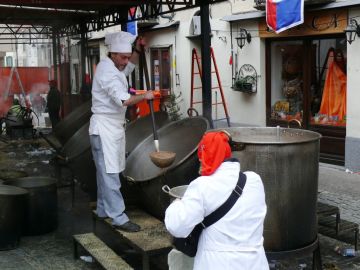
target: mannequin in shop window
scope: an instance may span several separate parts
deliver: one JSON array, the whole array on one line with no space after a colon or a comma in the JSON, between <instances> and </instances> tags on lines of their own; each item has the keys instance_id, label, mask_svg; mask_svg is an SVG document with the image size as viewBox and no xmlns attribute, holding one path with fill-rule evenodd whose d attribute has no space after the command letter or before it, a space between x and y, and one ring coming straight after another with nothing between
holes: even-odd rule
<instances>
[{"instance_id":1,"label":"mannequin in shop window","mask_svg":"<svg viewBox=\"0 0 360 270\"><path fill-rule=\"evenodd\" d=\"M302 66L300 54L300 50L289 51L287 55L284 55L283 66L283 72L282 76L283 80L283 96L285 97L288 104L288 116L291 118L295 118L299 120L302 118L301 113L303 105L302 94Z\"/></svg>"},{"instance_id":2,"label":"mannequin in shop window","mask_svg":"<svg viewBox=\"0 0 360 270\"><path fill-rule=\"evenodd\" d=\"M323 90L321 105L320 109L319 114L325 116L318 121L323 124L343 124L346 119L346 89L347 85L346 66L344 57L341 51L337 51L336 52L334 48L330 48L328 52L327 59L327 72L325 78L325 82Z\"/></svg>"}]
</instances>

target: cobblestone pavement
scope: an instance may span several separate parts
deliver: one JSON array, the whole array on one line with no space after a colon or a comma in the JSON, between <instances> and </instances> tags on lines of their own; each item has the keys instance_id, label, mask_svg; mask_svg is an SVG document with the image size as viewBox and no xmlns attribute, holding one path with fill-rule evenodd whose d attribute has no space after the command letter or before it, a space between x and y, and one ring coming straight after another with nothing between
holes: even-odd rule
<instances>
[{"instance_id":1,"label":"cobblestone pavement","mask_svg":"<svg viewBox=\"0 0 360 270\"><path fill-rule=\"evenodd\" d=\"M350 221L360 224L360 174L355 174L347 173L344 167L320 163L319 166L319 190L318 201L337 206L340 210L341 218ZM360 269L360 255L353 257L344 257L334 251L335 247L346 248L353 248L352 244L347 243L319 234L319 239L322 261L324 270L353 270ZM312 257L310 253L309 256L270 262L271 269L282 270L312 269Z\"/></svg>"},{"instance_id":2,"label":"cobblestone pavement","mask_svg":"<svg viewBox=\"0 0 360 270\"><path fill-rule=\"evenodd\" d=\"M360 173L355 173L347 172L345 168L341 166L337 166L321 163L319 167L319 195L318 199L319 201L339 207L341 218L355 223L360 224ZM334 260L335 265L337 265L339 269L360 269L360 255L354 258L344 258L333 252L331 256L327 255L323 256L324 260L330 259ZM327 244L330 253L331 252L330 248L335 246L352 247L351 245L336 241L329 238L330 240Z\"/></svg>"},{"instance_id":3,"label":"cobblestone pavement","mask_svg":"<svg viewBox=\"0 0 360 270\"><path fill-rule=\"evenodd\" d=\"M360 174L355 174L347 173L344 167L325 164L321 163L319 167L319 201L338 206L341 214L341 218L360 224Z\"/></svg>"},{"instance_id":4,"label":"cobblestone pavement","mask_svg":"<svg viewBox=\"0 0 360 270\"><path fill-rule=\"evenodd\" d=\"M77 190L74 207L71 206L71 195L69 189L59 189L59 225L57 230L46 235L30 237L22 237L19 248L8 251L0 251L0 270L21 269L55 269L82 269L86 270L101 269L95 264L73 259L73 252L71 234L87 232L92 230L91 218L87 198L81 190ZM344 167L334 166L326 164L319 164L319 201L335 205L340 208L341 218L360 224L360 175L346 173ZM50 154L45 144L41 141L29 142L21 141L11 143L7 146L0 144L0 169L11 168L27 171L29 175L44 175L53 176L53 168L49 164ZM352 245L319 234L322 259L324 270L345 270L360 269L360 255L356 257L343 257L334 251L335 246L346 247L352 247ZM274 261L270 262L273 269L284 270L312 269L312 256L310 254L303 258L294 258L290 260ZM139 256L129 255L129 260L137 269L141 269ZM118 252L121 252L121 244L115 241L111 247ZM166 269L166 258L162 258L162 264L155 269ZM114 237L103 234L105 238Z\"/></svg>"},{"instance_id":5,"label":"cobblestone pavement","mask_svg":"<svg viewBox=\"0 0 360 270\"><path fill-rule=\"evenodd\" d=\"M22 236L19 245L16 249L0 251L0 270L82 270L95 270L104 269L96 263L89 263L79 259L75 260L73 256L73 246L72 235L82 233L93 232L93 226L89 198L86 193L81 190L77 184L75 187L75 200L72 206L72 197L71 188L63 185L69 185L69 179L65 179L70 173L65 171L62 178L58 183L58 224L57 229L52 232L46 234L35 236ZM55 168L52 164L51 160L55 154L50 148L42 139L36 139L34 140L11 140L7 144L0 142L0 176L11 172L20 171L26 172L30 176L39 176L56 177ZM122 255L136 270L141 270L141 256L129 250L129 247L117 238L102 224L97 224L96 232L105 243L117 253ZM166 260L157 258L152 263L152 270L163 270ZM79 249L79 255L87 255L80 247ZM160 266L158 260L162 263Z\"/></svg>"}]
</instances>

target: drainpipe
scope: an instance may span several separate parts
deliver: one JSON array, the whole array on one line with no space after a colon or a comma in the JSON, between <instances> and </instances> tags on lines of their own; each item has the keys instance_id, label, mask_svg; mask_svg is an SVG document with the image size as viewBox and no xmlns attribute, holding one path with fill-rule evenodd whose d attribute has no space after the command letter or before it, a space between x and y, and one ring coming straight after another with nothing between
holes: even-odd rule
<instances>
[{"instance_id":1,"label":"drainpipe","mask_svg":"<svg viewBox=\"0 0 360 270\"><path fill-rule=\"evenodd\" d=\"M72 88L71 67L71 40L69 36L67 39L68 55L68 60L69 66L68 70L69 86L69 94L71 94Z\"/></svg>"},{"instance_id":2,"label":"drainpipe","mask_svg":"<svg viewBox=\"0 0 360 270\"><path fill-rule=\"evenodd\" d=\"M234 84L234 79L235 81L234 74L234 59L233 44L233 39L232 26L232 22L230 22L230 33L231 49L231 57L232 61L231 65L232 69L232 87Z\"/></svg>"},{"instance_id":3,"label":"drainpipe","mask_svg":"<svg viewBox=\"0 0 360 270\"><path fill-rule=\"evenodd\" d=\"M64 90L63 73L63 68L61 64L61 50L60 35L58 32L56 36L57 41L57 45L58 61L59 78L60 82L60 92L62 97L61 102L61 117L64 118L65 112L64 113L65 107L65 102L64 98L65 94Z\"/></svg>"},{"instance_id":4,"label":"drainpipe","mask_svg":"<svg viewBox=\"0 0 360 270\"><path fill-rule=\"evenodd\" d=\"M86 48L86 26L87 25L81 24L80 29L81 27L81 40L80 44L81 52L81 80L80 89L84 83L85 79L86 67L86 57L87 53Z\"/></svg>"},{"instance_id":5,"label":"drainpipe","mask_svg":"<svg viewBox=\"0 0 360 270\"><path fill-rule=\"evenodd\" d=\"M58 78L57 73L57 51L56 42L57 44L56 39L56 33L53 29L52 36L52 42L53 50L52 48L53 54L52 52L53 60L53 77L54 75L53 79L57 81Z\"/></svg>"}]
</instances>

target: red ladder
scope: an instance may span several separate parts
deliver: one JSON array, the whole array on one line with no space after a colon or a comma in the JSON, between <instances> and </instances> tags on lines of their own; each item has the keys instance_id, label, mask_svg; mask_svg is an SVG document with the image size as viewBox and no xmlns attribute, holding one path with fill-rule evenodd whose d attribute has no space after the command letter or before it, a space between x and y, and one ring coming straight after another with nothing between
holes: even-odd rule
<instances>
[{"instance_id":1,"label":"red ladder","mask_svg":"<svg viewBox=\"0 0 360 270\"><path fill-rule=\"evenodd\" d=\"M194 81L195 75L199 75L201 80L202 79L202 75L201 66L199 59L200 59L198 55L197 50L193 48L192 52L192 56L191 79L191 93L190 108L195 110L194 105L197 104L201 104L203 100L195 101L194 100L194 90L201 89L202 89L202 86L196 87L194 87ZM212 103L213 106L215 106L216 112L216 118L217 116L217 105L223 104L224 112L226 117L224 118L216 119L212 121L214 121L227 120L227 124L229 128L230 126L230 120L225 100L218 70L214 54L213 48L211 46L210 50L211 54L211 58L215 71L211 71L212 75L215 72L218 85L214 87L211 88L212 90L217 89L219 89L221 97L221 102L218 102L216 97L215 103ZM195 62L196 62L198 70L198 72L195 72ZM216 96L217 98L217 91L215 91Z\"/></svg>"}]
</instances>

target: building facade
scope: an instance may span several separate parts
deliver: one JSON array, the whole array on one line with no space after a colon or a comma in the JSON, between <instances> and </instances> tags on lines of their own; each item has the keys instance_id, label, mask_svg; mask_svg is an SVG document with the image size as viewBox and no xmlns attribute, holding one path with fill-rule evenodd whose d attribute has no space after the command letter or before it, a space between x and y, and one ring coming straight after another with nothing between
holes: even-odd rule
<instances>
[{"instance_id":1,"label":"building facade","mask_svg":"<svg viewBox=\"0 0 360 270\"><path fill-rule=\"evenodd\" d=\"M341 1L305 1L305 21L302 25L278 34L268 31L265 20L265 11L254 8L260 1L240 0L222 2L210 6L211 41L219 77L212 75L212 104L212 116L216 127L226 126L225 111L221 103L221 92L218 87L221 84L230 120L232 126L286 126L299 127L318 132L322 135L320 152L322 161L338 164L345 164L346 168L356 172L360 171L360 113L358 84L360 84L360 64L359 57L360 37L356 35L351 44L346 40L345 30L354 20L360 24L360 2L351 0ZM180 97L177 101L184 117L188 108L193 107L201 114L201 82L194 53L201 59L201 48L199 14L199 9L189 9L158 18L156 25L139 24L139 33L147 39L147 47L146 54L152 81L152 88L165 90ZM89 41L88 52L88 73L93 74L97 61L106 56L106 51L102 37L98 37ZM130 80L130 84L138 89L145 84L139 81L139 69ZM76 58L71 57L71 61L76 62ZM193 104L190 103L193 92Z\"/></svg>"}]
</instances>

